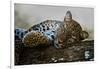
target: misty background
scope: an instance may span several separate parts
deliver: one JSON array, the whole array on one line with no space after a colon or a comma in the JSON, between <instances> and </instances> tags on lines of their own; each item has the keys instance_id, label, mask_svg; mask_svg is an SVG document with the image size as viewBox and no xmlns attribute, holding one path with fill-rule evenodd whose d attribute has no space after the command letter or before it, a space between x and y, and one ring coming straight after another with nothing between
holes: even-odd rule
<instances>
[{"instance_id":1,"label":"misty background","mask_svg":"<svg viewBox=\"0 0 100 69\"><path fill-rule=\"evenodd\" d=\"M48 19L49 20L58 20L63 21L64 19L64 17L67 11L70 10L72 14L72 18L76 21L79 22L79 23L82 27L82 29L87 31L88 33L89 31L89 38L87 39L94 39L94 9L92 8L76 7L62 6L56 6L42 5L26 4L21 4L15 3L14 8L15 16L14 14L15 20L15 28L20 28L27 29L31 27L31 26L39 23Z\"/></svg>"}]
</instances>

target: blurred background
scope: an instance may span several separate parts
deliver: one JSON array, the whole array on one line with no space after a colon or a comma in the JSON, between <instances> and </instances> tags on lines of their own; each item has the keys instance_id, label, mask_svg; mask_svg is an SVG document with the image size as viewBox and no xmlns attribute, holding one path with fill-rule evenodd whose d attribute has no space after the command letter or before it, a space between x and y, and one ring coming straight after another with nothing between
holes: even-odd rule
<instances>
[{"instance_id":1,"label":"blurred background","mask_svg":"<svg viewBox=\"0 0 100 69\"><path fill-rule=\"evenodd\" d=\"M58 20L63 21L65 15L68 10L70 10L72 14L73 19L80 23L80 24L82 27L82 29L87 31L88 33L89 31L89 38L87 39L92 39L93 41L94 37L94 10L93 8L77 7L61 6L55 6L43 5L27 4L23 4L15 3L14 7L15 17L14 15L15 19L15 28L18 28L27 29L34 25L39 23L48 19L51 20Z\"/></svg>"}]
</instances>

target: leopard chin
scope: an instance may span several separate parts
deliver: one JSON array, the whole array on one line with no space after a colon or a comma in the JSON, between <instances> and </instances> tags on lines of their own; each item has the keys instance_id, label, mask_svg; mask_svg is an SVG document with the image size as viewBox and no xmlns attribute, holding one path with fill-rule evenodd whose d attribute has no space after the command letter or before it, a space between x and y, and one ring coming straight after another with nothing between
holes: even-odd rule
<instances>
[{"instance_id":1,"label":"leopard chin","mask_svg":"<svg viewBox=\"0 0 100 69\"><path fill-rule=\"evenodd\" d=\"M80 34L81 38L80 36L81 40L87 39L89 36L89 35L87 31L82 31Z\"/></svg>"}]
</instances>

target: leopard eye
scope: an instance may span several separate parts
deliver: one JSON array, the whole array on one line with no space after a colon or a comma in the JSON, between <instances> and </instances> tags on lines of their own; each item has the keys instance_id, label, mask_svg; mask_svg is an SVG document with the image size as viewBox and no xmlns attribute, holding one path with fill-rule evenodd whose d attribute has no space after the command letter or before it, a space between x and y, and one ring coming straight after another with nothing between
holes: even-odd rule
<instances>
[{"instance_id":1,"label":"leopard eye","mask_svg":"<svg viewBox=\"0 0 100 69\"><path fill-rule=\"evenodd\" d=\"M65 32L64 30L63 33Z\"/></svg>"}]
</instances>

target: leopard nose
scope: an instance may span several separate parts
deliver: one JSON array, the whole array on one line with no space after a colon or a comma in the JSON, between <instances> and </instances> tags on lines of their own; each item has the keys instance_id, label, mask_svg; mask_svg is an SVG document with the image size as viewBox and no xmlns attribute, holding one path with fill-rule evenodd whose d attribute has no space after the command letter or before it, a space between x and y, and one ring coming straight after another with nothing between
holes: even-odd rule
<instances>
[{"instance_id":1,"label":"leopard nose","mask_svg":"<svg viewBox=\"0 0 100 69\"><path fill-rule=\"evenodd\" d=\"M63 43L63 40L59 40L59 43Z\"/></svg>"}]
</instances>

